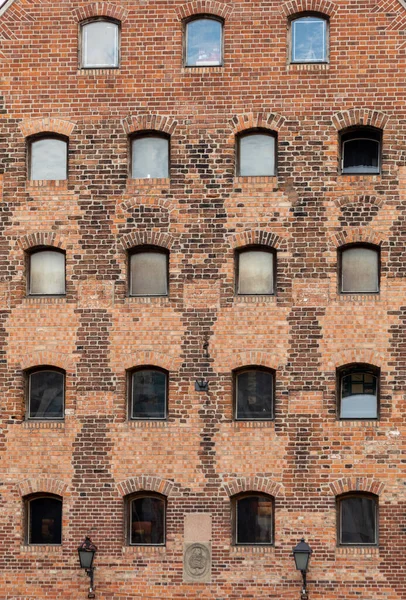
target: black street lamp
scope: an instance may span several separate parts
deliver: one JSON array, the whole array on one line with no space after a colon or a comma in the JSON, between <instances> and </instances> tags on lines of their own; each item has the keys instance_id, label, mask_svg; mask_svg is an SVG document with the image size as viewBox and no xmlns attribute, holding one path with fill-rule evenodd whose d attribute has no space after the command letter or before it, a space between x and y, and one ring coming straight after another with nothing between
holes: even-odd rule
<instances>
[{"instance_id":1,"label":"black street lamp","mask_svg":"<svg viewBox=\"0 0 406 600\"><path fill-rule=\"evenodd\" d=\"M309 545L305 541L303 537L300 542L293 550L293 554L295 561L296 569L301 571L303 581L301 597L301 600L308 600L309 596L308 596L306 576L308 569L309 562L312 551Z\"/></svg>"},{"instance_id":2,"label":"black street lamp","mask_svg":"<svg viewBox=\"0 0 406 600\"><path fill-rule=\"evenodd\" d=\"M94 556L97 550L96 546L91 541L90 537L86 536L85 539L78 549L79 559L81 568L85 569L87 574L90 578L90 586L88 596L89 599L95 599L94 586L94 572L95 568L93 565Z\"/></svg>"}]
</instances>

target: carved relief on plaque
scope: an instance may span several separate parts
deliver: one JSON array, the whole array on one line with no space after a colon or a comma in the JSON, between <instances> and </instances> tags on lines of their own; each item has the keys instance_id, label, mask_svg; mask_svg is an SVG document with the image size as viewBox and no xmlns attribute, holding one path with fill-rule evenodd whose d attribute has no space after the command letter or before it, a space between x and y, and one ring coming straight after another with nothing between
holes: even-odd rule
<instances>
[{"instance_id":1,"label":"carved relief on plaque","mask_svg":"<svg viewBox=\"0 0 406 600\"><path fill-rule=\"evenodd\" d=\"M206 582L210 581L211 571L211 557L210 544L194 543L190 544L185 544L184 559L184 580L188 582Z\"/></svg>"}]
</instances>

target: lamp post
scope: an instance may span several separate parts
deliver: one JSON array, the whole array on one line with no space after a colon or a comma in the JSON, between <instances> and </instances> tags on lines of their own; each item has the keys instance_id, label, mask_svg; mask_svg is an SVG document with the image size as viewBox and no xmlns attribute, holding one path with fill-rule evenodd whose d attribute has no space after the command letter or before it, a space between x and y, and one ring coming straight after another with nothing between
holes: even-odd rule
<instances>
[{"instance_id":1,"label":"lamp post","mask_svg":"<svg viewBox=\"0 0 406 600\"><path fill-rule=\"evenodd\" d=\"M293 550L293 554L295 561L296 569L301 571L303 581L302 586L301 600L308 600L309 596L308 596L306 576L308 569L309 562L312 551L309 545L305 541L303 537L300 542Z\"/></svg>"},{"instance_id":2,"label":"lamp post","mask_svg":"<svg viewBox=\"0 0 406 600\"><path fill-rule=\"evenodd\" d=\"M97 550L96 546L91 541L90 537L86 536L85 539L78 549L79 559L81 568L85 569L87 574L90 578L90 586L88 596L89 599L95 599L94 586L94 572L95 568L93 565L94 556Z\"/></svg>"}]
</instances>

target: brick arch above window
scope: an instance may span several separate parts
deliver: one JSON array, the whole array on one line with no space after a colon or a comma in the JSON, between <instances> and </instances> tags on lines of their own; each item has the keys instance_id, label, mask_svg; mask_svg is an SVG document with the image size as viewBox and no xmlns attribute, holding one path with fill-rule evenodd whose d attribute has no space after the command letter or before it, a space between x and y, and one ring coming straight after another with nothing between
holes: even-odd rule
<instances>
[{"instance_id":1,"label":"brick arch above window","mask_svg":"<svg viewBox=\"0 0 406 600\"><path fill-rule=\"evenodd\" d=\"M378 480L373 478L359 477L350 477L346 478L342 478L331 483L330 484L330 489L334 496L339 496L343 494L354 492L362 492L374 494L378 496L382 494L385 486L384 482Z\"/></svg>"},{"instance_id":2,"label":"brick arch above window","mask_svg":"<svg viewBox=\"0 0 406 600\"><path fill-rule=\"evenodd\" d=\"M55 232L34 232L30 234L25 235L18 239L18 244L22 250L26 251L32 248L40 246L52 247L65 250L66 248L66 243L64 238L59 234Z\"/></svg>"},{"instance_id":3,"label":"brick arch above window","mask_svg":"<svg viewBox=\"0 0 406 600\"><path fill-rule=\"evenodd\" d=\"M225 20L231 15L233 8L231 4L227 4L216 0L195 0L176 7L175 10L179 20L183 20L196 15L214 15L224 19Z\"/></svg>"},{"instance_id":4,"label":"brick arch above window","mask_svg":"<svg viewBox=\"0 0 406 600\"><path fill-rule=\"evenodd\" d=\"M128 15L128 10L119 4L107 2L95 2L75 8L72 12L72 16L77 23L93 17L108 17L122 22L125 21Z\"/></svg>"},{"instance_id":5,"label":"brick arch above window","mask_svg":"<svg viewBox=\"0 0 406 600\"><path fill-rule=\"evenodd\" d=\"M123 250L129 250L138 246L144 246L149 245L161 247L170 250L174 241L174 239L172 235L162 232L157 232L151 231L147 232L135 231L122 237L120 241Z\"/></svg>"},{"instance_id":6,"label":"brick arch above window","mask_svg":"<svg viewBox=\"0 0 406 600\"><path fill-rule=\"evenodd\" d=\"M153 131L167 134L168 135L172 135L176 128L177 124L176 120L168 116L153 114L147 114L145 115L129 116L122 120L122 124L125 132L129 135L144 131L149 132Z\"/></svg>"},{"instance_id":7,"label":"brick arch above window","mask_svg":"<svg viewBox=\"0 0 406 600\"><path fill-rule=\"evenodd\" d=\"M338 351L332 355L328 363L331 370L347 365L354 364L366 364L378 367L379 369L384 364L386 364L385 354L370 348L355 347L357 348L351 348Z\"/></svg>"},{"instance_id":8,"label":"brick arch above window","mask_svg":"<svg viewBox=\"0 0 406 600\"><path fill-rule=\"evenodd\" d=\"M161 208L163 212L171 213L175 211L175 207L171 201L167 199L153 196L144 196L140 197L136 196L132 196L129 198L124 200L122 204L122 209L126 210L130 210L135 207L147 206L155 208L157 207Z\"/></svg>"},{"instance_id":9,"label":"brick arch above window","mask_svg":"<svg viewBox=\"0 0 406 600\"><path fill-rule=\"evenodd\" d=\"M76 124L70 121L51 117L39 118L21 121L19 126L23 136L28 137L35 135L42 134L46 135L48 133L56 134L68 137L71 136Z\"/></svg>"},{"instance_id":10,"label":"brick arch above window","mask_svg":"<svg viewBox=\"0 0 406 600\"><path fill-rule=\"evenodd\" d=\"M380 246L384 243L385 238L384 234L368 226L364 226L360 227L349 227L330 235L329 241L332 249L336 249L347 244L356 243L362 243Z\"/></svg>"},{"instance_id":11,"label":"brick arch above window","mask_svg":"<svg viewBox=\"0 0 406 600\"><path fill-rule=\"evenodd\" d=\"M224 488L228 496L231 497L241 493L254 492L259 492L276 497L283 494L283 487L282 485L267 477L259 476L245 477L238 477L224 484Z\"/></svg>"},{"instance_id":12,"label":"brick arch above window","mask_svg":"<svg viewBox=\"0 0 406 600\"><path fill-rule=\"evenodd\" d=\"M27 479L18 483L17 486L21 497L29 496L29 495L37 493L45 493L54 494L63 497L68 488L68 484L60 480L47 477L40 477Z\"/></svg>"},{"instance_id":13,"label":"brick arch above window","mask_svg":"<svg viewBox=\"0 0 406 600\"><path fill-rule=\"evenodd\" d=\"M249 350L251 351L239 352L234 352L224 358L221 362L222 363L219 367L219 371L228 372L245 367L255 366L268 368L276 371L281 366L281 357L276 354L271 354L268 352L257 350Z\"/></svg>"},{"instance_id":14,"label":"brick arch above window","mask_svg":"<svg viewBox=\"0 0 406 600\"><path fill-rule=\"evenodd\" d=\"M385 199L383 196L379 197L366 195L361 195L357 196L345 196L335 199L335 203L338 208L345 206L349 206L359 204L372 204L376 206L381 207L385 203Z\"/></svg>"},{"instance_id":15,"label":"brick arch above window","mask_svg":"<svg viewBox=\"0 0 406 600\"><path fill-rule=\"evenodd\" d=\"M260 230L250 229L252 230L247 230L236 233L230 236L230 245L233 249L240 248L251 245L258 245L267 246L277 250L280 247L284 240L283 238L271 232Z\"/></svg>"},{"instance_id":16,"label":"brick arch above window","mask_svg":"<svg viewBox=\"0 0 406 600\"><path fill-rule=\"evenodd\" d=\"M280 9L283 14L288 17L305 12L315 12L327 15L327 16L332 17L338 9L338 5L328 0L288 0L281 5Z\"/></svg>"},{"instance_id":17,"label":"brick arch above window","mask_svg":"<svg viewBox=\"0 0 406 600\"><path fill-rule=\"evenodd\" d=\"M126 496L140 492L149 491L157 493L169 497L172 492L174 486L174 482L152 475L140 475L140 476L129 478L117 484L116 487L121 496Z\"/></svg>"},{"instance_id":18,"label":"brick arch above window","mask_svg":"<svg viewBox=\"0 0 406 600\"><path fill-rule=\"evenodd\" d=\"M62 369L67 373L75 370L75 360L68 354L63 353L50 350L43 350L41 351L33 351L22 356L19 362L21 370L26 370L47 365L48 366L56 367Z\"/></svg>"},{"instance_id":19,"label":"brick arch above window","mask_svg":"<svg viewBox=\"0 0 406 600\"><path fill-rule=\"evenodd\" d=\"M261 112L259 113L246 113L232 116L234 117L228 121L232 131L232 137L252 129L264 129L277 132L283 127L286 118L277 113L269 113Z\"/></svg>"},{"instance_id":20,"label":"brick arch above window","mask_svg":"<svg viewBox=\"0 0 406 600\"><path fill-rule=\"evenodd\" d=\"M336 113L332 117L332 122L335 128L340 131L350 127L363 126L368 126L377 128L383 130L387 124L390 118L390 116L384 112L366 108L354 108Z\"/></svg>"},{"instance_id":21,"label":"brick arch above window","mask_svg":"<svg viewBox=\"0 0 406 600\"><path fill-rule=\"evenodd\" d=\"M180 357L152 350L141 350L143 351L138 351L131 354L127 355L125 361L120 365L126 370L146 365L157 367L165 370L169 372L177 371L180 367L181 363L181 359Z\"/></svg>"}]
</instances>

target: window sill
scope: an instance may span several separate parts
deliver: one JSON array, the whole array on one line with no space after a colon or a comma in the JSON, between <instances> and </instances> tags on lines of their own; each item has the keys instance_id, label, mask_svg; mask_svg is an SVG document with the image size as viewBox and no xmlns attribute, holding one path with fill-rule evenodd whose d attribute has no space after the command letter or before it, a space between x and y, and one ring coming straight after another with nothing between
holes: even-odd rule
<instances>
[{"instance_id":1,"label":"window sill","mask_svg":"<svg viewBox=\"0 0 406 600\"><path fill-rule=\"evenodd\" d=\"M150 429L150 428L155 429L162 429L167 428L169 423L168 420L128 420L127 423L130 429L141 429L145 428Z\"/></svg>"},{"instance_id":2,"label":"window sill","mask_svg":"<svg viewBox=\"0 0 406 600\"><path fill-rule=\"evenodd\" d=\"M93 76L91 77L100 76L104 76L114 77L121 74L120 68L114 67L109 68L79 68L77 71L77 75L82 76Z\"/></svg>"},{"instance_id":3,"label":"window sill","mask_svg":"<svg viewBox=\"0 0 406 600\"><path fill-rule=\"evenodd\" d=\"M65 304L67 299L66 300L66 296L28 296L23 299L24 304Z\"/></svg>"},{"instance_id":4,"label":"window sill","mask_svg":"<svg viewBox=\"0 0 406 600\"><path fill-rule=\"evenodd\" d=\"M196 66L184 67L180 70L182 74L189 74L189 75L210 73L220 73L224 72L224 65L214 65L212 66L208 65L205 66Z\"/></svg>"},{"instance_id":5,"label":"window sill","mask_svg":"<svg viewBox=\"0 0 406 600\"><path fill-rule=\"evenodd\" d=\"M348 293L345 294L337 293L337 301L344 303L348 302L353 303L362 303L360 304L376 303L381 301L381 293L360 293L354 294Z\"/></svg>"},{"instance_id":6,"label":"window sill","mask_svg":"<svg viewBox=\"0 0 406 600\"><path fill-rule=\"evenodd\" d=\"M237 176L233 179L235 184L243 185L245 187L263 185L265 184L270 187L277 188L278 180L277 175L271 176Z\"/></svg>"},{"instance_id":7,"label":"window sill","mask_svg":"<svg viewBox=\"0 0 406 600\"><path fill-rule=\"evenodd\" d=\"M127 183L127 192L133 192L141 189L144 190L158 190L162 191L170 187L171 178L128 178Z\"/></svg>"},{"instance_id":8,"label":"window sill","mask_svg":"<svg viewBox=\"0 0 406 600\"><path fill-rule=\"evenodd\" d=\"M233 422L234 428L238 429L253 428L275 428L275 420L263 420L265 421L257 420L234 420Z\"/></svg>"},{"instance_id":9,"label":"window sill","mask_svg":"<svg viewBox=\"0 0 406 600\"><path fill-rule=\"evenodd\" d=\"M129 545L122 547L122 554L141 554L143 555L148 554L162 554L162 555L166 554L166 546L143 546Z\"/></svg>"},{"instance_id":10,"label":"window sill","mask_svg":"<svg viewBox=\"0 0 406 600\"><path fill-rule=\"evenodd\" d=\"M65 421L37 421L31 420L29 421L23 421L22 424L23 428L32 429L50 429L65 430Z\"/></svg>"},{"instance_id":11,"label":"window sill","mask_svg":"<svg viewBox=\"0 0 406 600\"><path fill-rule=\"evenodd\" d=\"M62 544L58 545L22 545L20 548L22 553L23 552L37 554L59 553L62 554Z\"/></svg>"},{"instance_id":12,"label":"window sill","mask_svg":"<svg viewBox=\"0 0 406 600\"><path fill-rule=\"evenodd\" d=\"M345 428L345 427L352 428L369 428L373 427L374 428L379 428L380 420L356 419L358 420L352 419L341 419L336 421L340 427Z\"/></svg>"},{"instance_id":13,"label":"window sill","mask_svg":"<svg viewBox=\"0 0 406 600\"><path fill-rule=\"evenodd\" d=\"M231 547L231 551L234 553L243 554L273 554L275 551L275 545L266 545L250 546L236 545Z\"/></svg>"},{"instance_id":14,"label":"window sill","mask_svg":"<svg viewBox=\"0 0 406 600\"><path fill-rule=\"evenodd\" d=\"M381 181L382 175L380 174L353 174L339 173L339 177L341 177L345 179L346 183L349 182L371 182L376 183L374 182L380 183Z\"/></svg>"},{"instance_id":15,"label":"window sill","mask_svg":"<svg viewBox=\"0 0 406 600\"><path fill-rule=\"evenodd\" d=\"M33 190L37 188L45 188L54 190L58 189L59 190L66 191L68 188L68 179L62 180L27 180L26 185L27 190Z\"/></svg>"},{"instance_id":16,"label":"window sill","mask_svg":"<svg viewBox=\"0 0 406 600\"><path fill-rule=\"evenodd\" d=\"M127 296L125 300L126 303L131 304L135 303L136 304L155 304L160 305L167 304L170 300L169 296Z\"/></svg>"},{"instance_id":17,"label":"window sill","mask_svg":"<svg viewBox=\"0 0 406 600\"><path fill-rule=\"evenodd\" d=\"M248 303L248 304L255 303L276 303L277 299L276 295L238 295L234 297L235 302L243 304Z\"/></svg>"},{"instance_id":18,"label":"window sill","mask_svg":"<svg viewBox=\"0 0 406 600\"><path fill-rule=\"evenodd\" d=\"M331 68L329 63L288 63L287 68L288 71L327 71Z\"/></svg>"},{"instance_id":19,"label":"window sill","mask_svg":"<svg viewBox=\"0 0 406 600\"><path fill-rule=\"evenodd\" d=\"M343 547L336 547L336 556L355 555L362 555L367 557L370 556L379 556L379 547L373 546L374 547L358 546L347 546Z\"/></svg>"}]
</instances>

